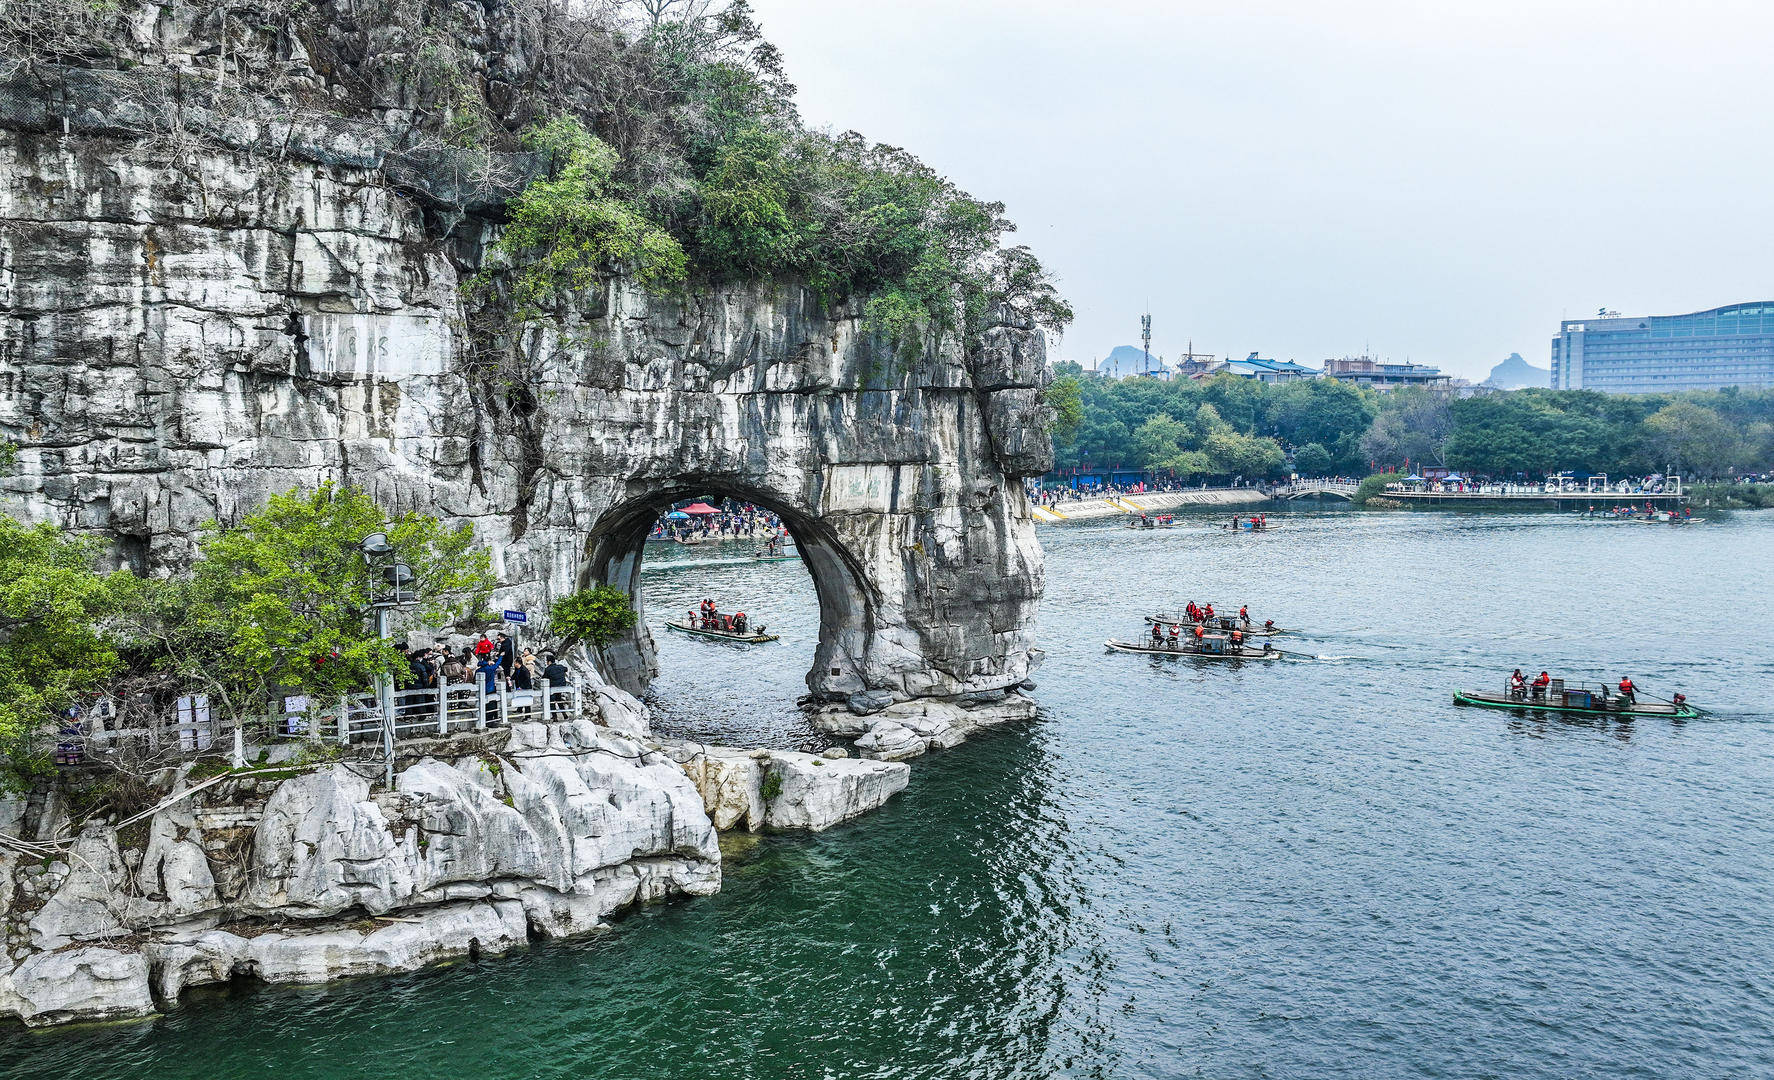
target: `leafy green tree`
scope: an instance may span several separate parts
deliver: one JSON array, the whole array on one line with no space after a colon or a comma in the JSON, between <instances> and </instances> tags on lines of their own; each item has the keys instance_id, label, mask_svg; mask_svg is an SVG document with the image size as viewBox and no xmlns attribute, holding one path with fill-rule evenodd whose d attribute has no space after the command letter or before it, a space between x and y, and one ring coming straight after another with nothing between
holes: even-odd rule
<instances>
[{"instance_id":1,"label":"leafy green tree","mask_svg":"<svg viewBox=\"0 0 1774 1080\"><path fill-rule=\"evenodd\" d=\"M677 240L647 219L637 206L619 196L613 177L619 160L615 149L585 129L577 119L563 114L532 126L524 135L524 146L550 161L548 176L531 181L510 204L510 219L490 251L489 270L476 279L483 285L502 270L514 270L513 300L520 319L533 318L621 268L645 286L661 287L684 279L687 259Z\"/></svg>"},{"instance_id":2,"label":"leafy green tree","mask_svg":"<svg viewBox=\"0 0 1774 1080\"><path fill-rule=\"evenodd\" d=\"M1285 475L1286 465L1284 452L1273 440L1222 430L1209 435L1205 441L1204 451L1212 474L1229 478L1260 479L1276 478Z\"/></svg>"},{"instance_id":3,"label":"leafy green tree","mask_svg":"<svg viewBox=\"0 0 1774 1080\"><path fill-rule=\"evenodd\" d=\"M1645 420L1649 446L1655 457L1680 475L1713 478L1727 473L1740 457L1743 447L1738 433L1714 411L1694 402L1680 400L1662 408Z\"/></svg>"},{"instance_id":4,"label":"leafy green tree","mask_svg":"<svg viewBox=\"0 0 1774 1080\"><path fill-rule=\"evenodd\" d=\"M1042 401L1052 412L1051 430L1057 440L1070 440L1077 434L1085 419L1085 408L1083 402L1079 376L1067 374L1055 377L1041 393Z\"/></svg>"},{"instance_id":5,"label":"leafy green tree","mask_svg":"<svg viewBox=\"0 0 1774 1080\"><path fill-rule=\"evenodd\" d=\"M609 585L600 584L559 598L550 607L550 628L563 639L563 647L569 647L581 641L588 641L600 647L610 644L635 626L638 616L627 593Z\"/></svg>"},{"instance_id":6,"label":"leafy green tree","mask_svg":"<svg viewBox=\"0 0 1774 1080\"><path fill-rule=\"evenodd\" d=\"M258 710L272 693L302 693L322 702L369 688L380 673L402 669L405 661L391 642L378 638L373 617L378 603L392 592L382 573L362 552L362 542L381 532L412 576L405 588L418 604L397 614L401 624L437 627L482 617L495 582L486 550L476 547L470 525L447 529L436 518L411 512L390 518L361 489L327 483L314 490L295 489L275 496L235 527L214 529L200 544L201 556L187 581L141 583L130 607L136 646L174 680L204 687L215 705L237 718Z\"/></svg>"},{"instance_id":7,"label":"leafy green tree","mask_svg":"<svg viewBox=\"0 0 1774 1080\"><path fill-rule=\"evenodd\" d=\"M1362 452L1369 459L1389 466L1403 463L1447 465L1448 445L1454 429L1453 417L1446 396L1419 389L1401 389L1390 393L1361 441Z\"/></svg>"},{"instance_id":8,"label":"leafy green tree","mask_svg":"<svg viewBox=\"0 0 1774 1080\"><path fill-rule=\"evenodd\" d=\"M1303 477L1320 478L1330 475L1332 467L1332 456L1322 444L1314 442L1305 445L1295 452L1294 471Z\"/></svg>"},{"instance_id":9,"label":"leafy green tree","mask_svg":"<svg viewBox=\"0 0 1774 1080\"><path fill-rule=\"evenodd\" d=\"M99 552L96 541L67 535L50 524L26 525L0 514L0 753L5 755L15 775L40 763L43 750L36 737L82 693L95 688L119 667L115 638L107 622L117 609L119 575L104 575L95 569Z\"/></svg>"},{"instance_id":10,"label":"leafy green tree","mask_svg":"<svg viewBox=\"0 0 1774 1080\"><path fill-rule=\"evenodd\" d=\"M1165 468L1170 459L1182 452L1194 448L1195 434L1192 427L1162 413L1152 417L1135 430L1132 437L1128 464L1156 468Z\"/></svg>"}]
</instances>

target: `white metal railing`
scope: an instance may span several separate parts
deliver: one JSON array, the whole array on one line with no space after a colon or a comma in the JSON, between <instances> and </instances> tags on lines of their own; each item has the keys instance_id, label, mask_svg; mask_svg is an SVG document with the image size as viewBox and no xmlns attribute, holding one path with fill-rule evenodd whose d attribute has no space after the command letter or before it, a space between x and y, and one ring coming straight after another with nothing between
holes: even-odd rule
<instances>
[{"instance_id":1,"label":"white metal railing","mask_svg":"<svg viewBox=\"0 0 1774 1080\"><path fill-rule=\"evenodd\" d=\"M372 695L347 695L318 709L306 698L286 697L275 711L243 717L241 728L246 740L259 744L279 740L314 740L343 744L382 741L390 733L395 741L433 737L518 723L558 721L578 716L581 699L579 688L571 683L555 686L545 683L531 690L503 688L490 690L481 682L395 691L391 734L380 704ZM78 760L86 749L101 751L131 740L152 752L190 755L226 749L235 738L224 716L213 713L204 695L187 695L170 711L132 708L125 717L113 702L106 701L68 720L58 738L57 759Z\"/></svg>"}]
</instances>

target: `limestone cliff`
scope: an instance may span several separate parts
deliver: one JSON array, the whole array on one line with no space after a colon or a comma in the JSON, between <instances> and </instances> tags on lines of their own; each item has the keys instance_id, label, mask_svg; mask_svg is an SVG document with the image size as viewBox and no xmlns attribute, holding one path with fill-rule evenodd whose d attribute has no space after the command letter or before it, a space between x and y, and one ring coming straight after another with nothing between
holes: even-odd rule
<instances>
[{"instance_id":1,"label":"limestone cliff","mask_svg":"<svg viewBox=\"0 0 1774 1080\"><path fill-rule=\"evenodd\" d=\"M207 72L230 47L189 3L132 6L131 35L105 70L34 64L0 86L0 432L20 444L19 468L3 480L15 513L109 535L121 562L148 574L184 563L204 522L235 520L271 492L331 478L367 487L385 507L470 522L494 554L502 605L542 612L552 598L596 579L639 590L637 568L646 526L673 498L715 494L754 500L782 513L819 587L823 626L808 684L828 700L871 689L902 698L961 695L1015 686L1028 675L1042 564L1018 478L1047 469L1041 333L1006 317L970 349L946 342L903 358L864 325L859 301L831 307L793 281L704 284L677 296L646 295L618 277L592 292L565 326L525 335L514 367L482 356L461 289L499 228L499 201L525 172L523 155L497 155L466 180L458 156L395 149L410 111L345 44L303 38L266 19L264 54L326 111L223 110ZM611 679L637 691L653 673L645 624L601 658ZM503 26L498 2L459 3L472 33L507 36L498 63L522 65L521 33ZM492 84L517 85L512 72L487 71Z\"/></svg>"}]
</instances>

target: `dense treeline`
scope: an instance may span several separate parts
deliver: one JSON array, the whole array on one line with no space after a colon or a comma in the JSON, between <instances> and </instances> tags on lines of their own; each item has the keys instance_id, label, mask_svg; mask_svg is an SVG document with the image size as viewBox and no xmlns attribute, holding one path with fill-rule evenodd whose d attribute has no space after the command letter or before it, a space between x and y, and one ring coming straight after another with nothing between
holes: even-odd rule
<instances>
[{"instance_id":1,"label":"dense treeline","mask_svg":"<svg viewBox=\"0 0 1774 1080\"><path fill-rule=\"evenodd\" d=\"M1379 410L1378 396L1332 380L1306 380L1272 386L1226 374L1205 381L1109 380L1086 377L1077 364L1065 363L1055 367L1056 382L1048 397L1058 405L1062 424L1056 432L1056 465L1062 472L1081 465L1149 468L1187 481L1274 478L1289 472L1284 449L1295 449L1297 466L1316 475L1368 472L1361 441Z\"/></svg>"},{"instance_id":2,"label":"dense treeline","mask_svg":"<svg viewBox=\"0 0 1774 1080\"><path fill-rule=\"evenodd\" d=\"M1076 364L1060 364L1050 396L1062 420L1055 436L1058 469L1084 466L1147 468L1189 480L1276 477L1290 470L1306 475L1366 475L1376 471L1441 466L1487 477L1538 477L1564 471L1624 476L1666 471L1701 479L1760 473L1774 469L1774 391L1733 389L1674 395L1610 395L1589 391L1520 390L1461 397L1418 389L1383 394L1324 379L1265 384L1224 374L1205 381L1107 380L1085 377Z\"/></svg>"}]
</instances>

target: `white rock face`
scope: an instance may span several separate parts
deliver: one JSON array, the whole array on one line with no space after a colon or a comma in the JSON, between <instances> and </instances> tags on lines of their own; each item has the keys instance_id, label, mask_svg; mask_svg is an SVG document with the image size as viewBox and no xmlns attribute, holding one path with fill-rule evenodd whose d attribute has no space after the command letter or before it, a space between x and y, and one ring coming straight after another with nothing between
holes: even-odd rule
<instances>
[{"instance_id":1,"label":"white rock face","mask_svg":"<svg viewBox=\"0 0 1774 1080\"><path fill-rule=\"evenodd\" d=\"M122 936L130 913L128 895L123 888L124 871L113 830L99 830L80 837L66 855L67 874L63 882L30 922L31 942L37 949L54 950L73 942Z\"/></svg>"},{"instance_id":2,"label":"white rock face","mask_svg":"<svg viewBox=\"0 0 1774 1080\"><path fill-rule=\"evenodd\" d=\"M70 1022L124 1019L148 1015L155 1009L149 986L149 965L141 952L95 947L35 953L6 975L0 976L0 1015L14 1014L30 1027Z\"/></svg>"},{"instance_id":3,"label":"white rock face","mask_svg":"<svg viewBox=\"0 0 1774 1080\"><path fill-rule=\"evenodd\" d=\"M374 914L389 912L414 894L414 861L392 834L381 808L369 799L369 781L342 764L284 781L270 798L254 837L250 888L246 903L249 909L308 918L330 916L358 906Z\"/></svg>"},{"instance_id":4,"label":"white rock face","mask_svg":"<svg viewBox=\"0 0 1774 1080\"><path fill-rule=\"evenodd\" d=\"M927 698L898 702L863 718L844 706L829 705L812 713L815 725L832 735L855 738L855 749L865 757L885 761L901 761L930 751L956 746L977 731L1012 721L1033 718L1036 710L1034 700L1014 691L982 700L942 700Z\"/></svg>"},{"instance_id":5,"label":"white rock face","mask_svg":"<svg viewBox=\"0 0 1774 1080\"><path fill-rule=\"evenodd\" d=\"M246 976L274 983L317 983L340 978L412 971L429 964L472 954L498 954L523 945L527 939L524 905L514 899L441 905L392 918L372 930L336 926L322 929L275 931L250 937L214 930L157 941L148 950L156 976L156 987L163 997L173 1001L184 988Z\"/></svg>"},{"instance_id":6,"label":"white rock face","mask_svg":"<svg viewBox=\"0 0 1774 1080\"><path fill-rule=\"evenodd\" d=\"M842 759L788 751L755 750L681 743L667 747L696 786L711 818L720 829L743 828L755 832L769 828L819 831L877 809L908 784L910 767L881 761Z\"/></svg>"},{"instance_id":7,"label":"white rock face","mask_svg":"<svg viewBox=\"0 0 1774 1080\"><path fill-rule=\"evenodd\" d=\"M822 830L855 818L886 803L890 797L907 787L911 768L903 764L853 759L833 760L806 754L771 752L770 767L780 779L781 792L767 803L766 825L772 828Z\"/></svg>"},{"instance_id":8,"label":"white rock face","mask_svg":"<svg viewBox=\"0 0 1774 1080\"><path fill-rule=\"evenodd\" d=\"M8 861L5 885L28 882L21 895L43 899L27 925L33 949L0 975L0 1015L17 1014L31 1024L140 1015L152 1009L149 981L170 1001L185 987L248 976L275 982L315 982L349 976L407 971L451 956L508 951L533 934L558 938L590 932L631 905L719 891L722 873L716 833L693 781L672 758L606 726L581 719L555 725L523 724L511 731L502 755L475 755L450 763L428 757L397 773L395 790L372 792L369 779L340 763L282 781L270 794L252 829L246 888L237 898L225 899L200 842L203 822L237 830L256 816L240 807L175 805L152 818L139 865L128 871L108 828L83 835L51 869L29 871ZM244 917L266 919L251 933L207 926ZM815 798L813 819L839 813L832 795ZM147 938L138 949L98 944L133 933ZM367 931L360 923L366 911L381 924ZM872 797L859 791L846 805Z\"/></svg>"}]
</instances>

